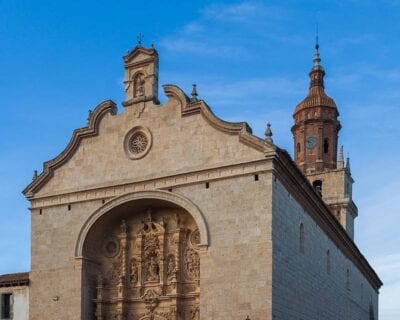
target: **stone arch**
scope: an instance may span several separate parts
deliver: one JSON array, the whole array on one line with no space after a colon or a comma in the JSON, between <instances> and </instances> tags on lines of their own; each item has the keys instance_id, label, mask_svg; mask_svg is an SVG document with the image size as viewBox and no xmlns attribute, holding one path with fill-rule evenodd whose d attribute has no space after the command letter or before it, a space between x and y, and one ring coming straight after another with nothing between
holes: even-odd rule
<instances>
[{"instance_id":1,"label":"stone arch","mask_svg":"<svg viewBox=\"0 0 400 320\"><path fill-rule=\"evenodd\" d=\"M200 292L200 269L201 251L208 246L208 234L206 224L200 211L188 198L169 192L156 190L129 193L113 199L105 204L93 213L84 224L79 235L75 250L77 261L82 261L81 278L82 319L144 319L177 319L179 313L186 318L199 319Z\"/></svg>"},{"instance_id":2,"label":"stone arch","mask_svg":"<svg viewBox=\"0 0 400 320\"><path fill-rule=\"evenodd\" d=\"M154 190L152 191L142 191L130 193L114 198L95 211L88 219L83 226L78 236L78 239L75 248L75 257L79 258L83 256L83 245L90 228L94 225L97 220L114 208L128 202L145 199L150 200L159 200L171 203L183 208L193 217L199 229L200 235L200 241L199 246L205 249L209 246L209 236L206 222L199 208L191 201L185 197L174 193L158 190Z\"/></svg>"}]
</instances>

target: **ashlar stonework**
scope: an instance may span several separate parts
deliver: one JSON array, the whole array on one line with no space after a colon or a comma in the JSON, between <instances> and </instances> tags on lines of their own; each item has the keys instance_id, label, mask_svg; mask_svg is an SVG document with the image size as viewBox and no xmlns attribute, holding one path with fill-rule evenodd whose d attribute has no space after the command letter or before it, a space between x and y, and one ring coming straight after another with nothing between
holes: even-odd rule
<instances>
[{"instance_id":1,"label":"ashlar stonework","mask_svg":"<svg viewBox=\"0 0 400 320\"><path fill-rule=\"evenodd\" d=\"M349 194L352 181L349 170L337 166L335 145L320 159L317 152L296 155L298 167L286 152L272 143L270 131L267 140L254 136L246 123L229 123L218 118L198 95L194 86L191 99L179 88L173 85L163 85L167 101L160 105L158 97L158 54L154 48L147 49L139 45L124 57L126 98L119 114L115 102L106 101L98 105L90 115L87 127L75 130L69 144L61 154L44 164L44 169L23 192L31 203L32 229L32 253L29 290L29 319L83 319L110 320L244 319L247 315L252 319L377 319L380 280L352 240L352 231L345 231L357 213ZM338 126L334 118L328 129L319 131L315 121L309 126L298 114L293 131L302 151L306 142L313 151L323 148L324 138L318 132L326 132L336 138ZM320 69L311 74L315 85L320 85L324 74ZM306 105L320 112L324 112L325 106ZM309 143L305 132L313 132Z\"/></svg>"}]
</instances>

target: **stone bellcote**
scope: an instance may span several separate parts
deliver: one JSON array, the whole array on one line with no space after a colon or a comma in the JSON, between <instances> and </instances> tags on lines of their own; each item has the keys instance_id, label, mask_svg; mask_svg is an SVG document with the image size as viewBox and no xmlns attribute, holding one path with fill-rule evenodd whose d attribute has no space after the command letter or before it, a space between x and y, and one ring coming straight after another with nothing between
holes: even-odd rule
<instances>
[{"instance_id":1,"label":"stone bellcote","mask_svg":"<svg viewBox=\"0 0 400 320\"><path fill-rule=\"evenodd\" d=\"M314 59L314 64L309 74L310 78L310 83L309 92L307 96L296 108L293 115L295 122L292 128L292 132L294 137L294 149L295 161L299 168L306 174L321 172L328 170L336 169L337 165L337 156L338 134L341 126L338 120L339 113L333 99L326 95L324 88L324 80L325 72L320 63L319 46L317 43Z\"/></svg>"},{"instance_id":2,"label":"stone bellcote","mask_svg":"<svg viewBox=\"0 0 400 320\"><path fill-rule=\"evenodd\" d=\"M147 49L143 47L139 43L133 50L123 57L125 68L125 76L124 80L126 97L123 103L124 107L134 105L141 102L152 101L158 105L158 62L159 64L158 54L154 47Z\"/></svg>"}]
</instances>

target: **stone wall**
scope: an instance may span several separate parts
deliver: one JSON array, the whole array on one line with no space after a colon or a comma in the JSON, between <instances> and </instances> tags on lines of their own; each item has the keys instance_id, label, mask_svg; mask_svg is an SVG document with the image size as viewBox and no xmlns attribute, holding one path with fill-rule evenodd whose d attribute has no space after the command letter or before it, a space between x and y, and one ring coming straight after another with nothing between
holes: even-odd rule
<instances>
[{"instance_id":1,"label":"stone wall","mask_svg":"<svg viewBox=\"0 0 400 320\"><path fill-rule=\"evenodd\" d=\"M259 172L257 182L254 174L243 175L235 178L210 181L207 189L205 183L192 184L175 188L171 191L185 196L197 205L203 214L209 229L209 247L201 253L200 319L215 319L244 318L247 314L255 318L265 318L265 314L270 314L271 304L271 233L270 229L271 213L271 174ZM68 211L68 206L58 206L32 211L32 260L30 314L30 320L42 319L44 312L48 318L66 319L79 319L81 315L81 275L80 260L74 259L74 251L78 235L84 223L93 212L103 205L101 200L74 203Z\"/></svg>"},{"instance_id":2,"label":"stone wall","mask_svg":"<svg viewBox=\"0 0 400 320\"><path fill-rule=\"evenodd\" d=\"M378 312L378 295L363 275L345 255L335 246L331 240L281 183L277 178L273 185L273 218L272 222L273 254L273 287L272 298L274 319L316 319L370 319L370 308L371 304L376 320ZM301 252L300 225L304 225L304 253Z\"/></svg>"},{"instance_id":3,"label":"stone wall","mask_svg":"<svg viewBox=\"0 0 400 320\"><path fill-rule=\"evenodd\" d=\"M12 320L28 320L29 316L29 286L12 286L10 287L0 287L0 294L12 294L11 303L11 310Z\"/></svg>"}]
</instances>

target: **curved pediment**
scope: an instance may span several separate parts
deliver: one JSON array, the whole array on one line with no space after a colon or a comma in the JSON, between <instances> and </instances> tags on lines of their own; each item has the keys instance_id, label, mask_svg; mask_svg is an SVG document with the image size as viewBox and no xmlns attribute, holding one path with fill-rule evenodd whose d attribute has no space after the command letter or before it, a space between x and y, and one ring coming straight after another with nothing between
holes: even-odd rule
<instances>
[{"instance_id":1,"label":"curved pediment","mask_svg":"<svg viewBox=\"0 0 400 320\"><path fill-rule=\"evenodd\" d=\"M128 52L128 54L123 57L124 61L126 65L130 65L138 63L142 63L148 59L152 60L157 58L159 56L158 55L157 51L153 48L147 49L141 46L142 45L137 45L132 51Z\"/></svg>"},{"instance_id":2,"label":"curved pediment","mask_svg":"<svg viewBox=\"0 0 400 320\"><path fill-rule=\"evenodd\" d=\"M239 136L239 140L260 151L266 151L266 149L275 150L276 147L272 144L252 134L252 130L247 122L228 122L221 119L214 114L209 106L202 100L191 101L187 95L177 86L173 85L163 85L164 91L167 97L176 99L180 102L182 116L186 116L197 113L200 113L209 124L220 131L230 134L235 134Z\"/></svg>"},{"instance_id":3,"label":"curved pediment","mask_svg":"<svg viewBox=\"0 0 400 320\"><path fill-rule=\"evenodd\" d=\"M23 190L23 194L28 198L51 178L55 169L61 166L70 159L78 147L82 139L92 136L98 135L100 122L106 114L116 115L117 111L116 104L111 100L106 100L98 105L94 110L95 111L89 113L88 124L86 127L75 129L67 146L58 156L44 163L42 173L38 176Z\"/></svg>"},{"instance_id":4,"label":"curved pediment","mask_svg":"<svg viewBox=\"0 0 400 320\"><path fill-rule=\"evenodd\" d=\"M55 158L44 163L43 172L22 191L27 198L32 198L40 192L40 196L69 192L76 190L92 189L105 185L115 185L199 170L204 170L205 167L219 166L225 163L235 163L263 159L266 152L274 152L275 145L253 135L250 126L245 122L227 122L217 117L203 100L191 100L179 87L172 85L165 85L164 90L169 100L163 105L154 104L151 100L126 107L123 113L116 117L107 117L107 120L101 121L106 114L116 115L117 108L114 102L106 101L98 105L90 117L88 126L75 130L67 147ZM129 145L135 138L137 134L142 135L141 139L147 143L146 152L137 157L131 153ZM105 130L99 135L99 126ZM172 145L171 138L175 141Z\"/></svg>"}]
</instances>

